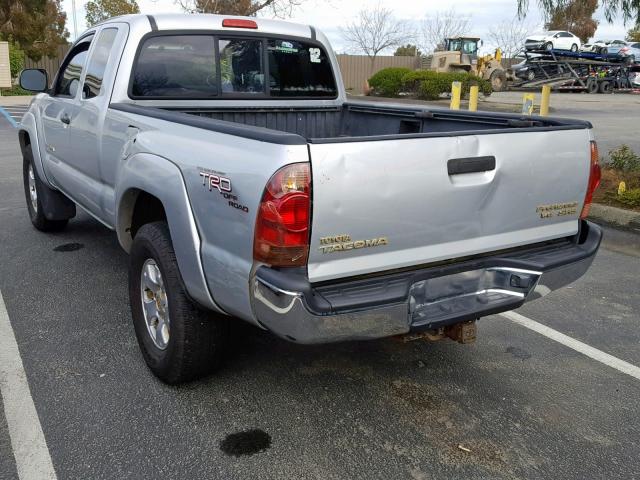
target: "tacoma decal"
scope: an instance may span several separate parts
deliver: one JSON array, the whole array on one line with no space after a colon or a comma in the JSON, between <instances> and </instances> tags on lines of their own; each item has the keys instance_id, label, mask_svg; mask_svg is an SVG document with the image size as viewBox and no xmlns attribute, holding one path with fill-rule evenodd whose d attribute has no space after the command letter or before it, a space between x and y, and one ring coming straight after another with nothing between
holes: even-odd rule
<instances>
[{"instance_id":1,"label":"tacoma decal","mask_svg":"<svg viewBox=\"0 0 640 480\"><path fill-rule=\"evenodd\" d=\"M324 254L356 249L375 247L387 245L389 244L387 237L379 237L371 239L356 240L352 240L350 235L344 234L320 238L320 245L319 250Z\"/></svg>"}]
</instances>

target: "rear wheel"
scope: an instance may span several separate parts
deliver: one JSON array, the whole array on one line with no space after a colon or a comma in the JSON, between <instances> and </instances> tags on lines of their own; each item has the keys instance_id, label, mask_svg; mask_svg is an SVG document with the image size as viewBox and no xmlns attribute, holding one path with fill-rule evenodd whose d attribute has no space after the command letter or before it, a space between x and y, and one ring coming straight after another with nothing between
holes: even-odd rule
<instances>
[{"instance_id":1,"label":"rear wheel","mask_svg":"<svg viewBox=\"0 0 640 480\"><path fill-rule=\"evenodd\" d=\"M587 93L593 94L598 93L599 89L598 81L594 78L588 78L586 83L586 87Z\"/></svg>"},{"instance_id":2,"label":"rear wheel","mask_svg":"<svg viewBox=\"0 0 640 480\"><path fill-rule=\"evenodd\" d=\"M40 179L34 165L32 155L28 149L23 154L23 176L24 188L27 206L31 222L35 228L41 231L49 232L62 230L67 224L69 220L50 220L45 215L42 203L42 196L48 188Z\"/></svg>"},{"instance_id":3,"label":"rear wheel","mask_svg":"<svg viewBox=\"0 0 640 480\"><path fill-rule=\"evenodd\" d=\"M625 58L625 62L627 65L631 65L635 64L635 56L632 55Z\"/></svg>"},{"instance_id":4,"label":"rear wheel","mask_svg":"<svg viewBox=\"0 0 640 480\"><path fill-rule=\"evenodd\" d=\"M227 346L229 334L229 320L225 316L202 310L189 299L179 271L167 224L163 222L153 222L142 226L135 236L130 254L129 289L131 310L137 339L147 365L156 376L166 383L177 384L201 377L211 372L220 365Z\"/></svg>"},{"instance_id":5,"label":"rear wheel","mask_svg":"<svg viewBox=\"0 0 640 480\"><path fill-rule=\"evenodd\" d=\"M490 80L493 91L500 92L506 90L507 80L506 73L502 70L495 70L490 76Z\"/></svg>"},{"instance_id":6,"label":"rear wheel","mask_svg":"<svg viewBox=\"0 0 640 480\"><path fill-rule=\"evenodd\" d=\"M608 94L613 93L613 86L611 82L607 81L602 81L599 86L599 92L603 94Z\"/></svg>"},{"instance_id":7,"label":"rear wheel","mask_svg":"<svg viewBox=\"0 0 640 480\"><path fill-rule=\"evenodd\" d=\"M575 52L574 53L578 51L578 47L579 48L577 44L572 44L571 48L571 52Z\"/></svg>"}]
</instances>

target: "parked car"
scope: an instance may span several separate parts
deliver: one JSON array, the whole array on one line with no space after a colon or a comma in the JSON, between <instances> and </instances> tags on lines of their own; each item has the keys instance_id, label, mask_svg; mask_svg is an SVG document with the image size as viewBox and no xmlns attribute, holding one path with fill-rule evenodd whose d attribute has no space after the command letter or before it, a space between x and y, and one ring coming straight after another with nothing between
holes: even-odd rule
<instances>
[{"instance_id":1,"label":"parked car","mask_svg":"<svg viewBox=\"0 0 640 480\"><path fill-rule=\"evenodd\" d=\"M623 46L627 43L623 40L596 40L596 41L582 45L580 51L584 52L593 53L606 54L608 51L608 47Z\"/></svg>"},{"instance_id":2,"label":"parked car","mask_svg":"<svg viewBox=\"0 0 640 480\"><path fill-rule=\"evenodd\" d=\"M640 42L631 42L621 45L610 45L607 52L609 57L621 60L630 65L640 62Z\"/></svg>"},{"instance_id":3,"label":"parked car","mask_svg":"<svg viewBox=\"0 0 640 480\"><path fill-rule=\"evenodd\" d=\"M590 122L504 113L451 111L418 105L394 105L347 100L337 60L325 35L313 27L262 18L166 14L119 16L92 27L74 42L49 89L45 70L23 70L20 86L38 92L19 127L27 210L34 228L43 231L61 230L75 214L77 204L117 234L119 243L129 255L129 299L137 342L151 371L167 383L180 383L205 374L219 364L229 344L230 323L243 320L287 340L303 344L372 339L410 333L468 343L475 339L475 321L481 317L511 310L574 281L585 273L599 248L602 229L586 220L600 177L597 149ZM86 292L70 292L68 302Z\"/></svg>"},{"instance_id":4,"label":"parked car","mask_svg":"<svg viewBox=\"0 0 640 480\"><path fill-rule=\"evenodd\" d=\"M525 48L528 50L568 50L573 52L577 52L582 44L580 38L570 32L564 31L549 31L544 33L528 37L525 41Z\"/></svg>"}]
</instances>

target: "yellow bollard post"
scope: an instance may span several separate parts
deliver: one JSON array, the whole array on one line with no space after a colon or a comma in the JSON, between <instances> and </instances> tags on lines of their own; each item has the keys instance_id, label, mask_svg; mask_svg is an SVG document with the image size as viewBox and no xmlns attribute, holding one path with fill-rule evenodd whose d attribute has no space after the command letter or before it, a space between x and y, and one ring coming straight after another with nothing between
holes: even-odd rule
<instances>
[{"instance_id":1,"label":"yellow bollard post","mask_svg":"<svg viewBox=\"0 0 640 480\"><path fill-rule=\"evenodd\" d=\"M529 116L533 114L534 106L535 95L531 93L526 93L523 95L522 114L525 115L529 115Z\"/></svg>"},{"instance_id":2,"label":"yellow bollard post","mask_svg":"<svg viewBox=\"0 0 640 480\"><path fill-rule=\"evenodd\" d=\"M479 88L476 84L470 87L469 107L469 111L473 111L473 112L477 111L478 102Z\"/></svg>"},{"instance_id":3,"label":"yellow bollard post","mask_svg":"<svg viewBox=\"0 0 640 480\"><path fill-rule=\"evenodd\" d=\"M451 97L450 110L460 110L461 90L461 82L457 81L452 83Z\"/></svg>"},{"instance_id":4,"label":"yellow bollard post","mask_svg":"<svg viewBox=\"0 0 640 480\"><path fill-rule=\"evenodd\" d=\"M542 88L542 93L540 109L540 116L548 116L549 112L550 99L551 91L551 87L548 85L544 85Z\"/></svg>"}]
</instances>

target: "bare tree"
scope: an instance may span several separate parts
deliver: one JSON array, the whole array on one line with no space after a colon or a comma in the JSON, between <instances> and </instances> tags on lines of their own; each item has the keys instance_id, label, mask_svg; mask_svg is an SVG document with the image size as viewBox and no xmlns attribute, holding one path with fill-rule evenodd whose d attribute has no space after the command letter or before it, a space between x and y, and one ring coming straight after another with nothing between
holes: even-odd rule
<instances>
[{"instance_id":1,"label":"bare tree","mask_svg":"<svg viewBox=\"0 0 640 480\"><path fill-rule=\"evenodd\" d=\"M209 13L248 16L254 16L259 12L269 8L274 17L285 18L291 15L293 9L301 4L306 0L175 0L178 5L186 12L191 13Z\"/></svg>"},{"instance_id":2,"label":"bare tree","mask_svg":"<svg viewBox=\"0 0 640 480\"><path fill-rule=\"evenodd\" d=\"M470 26L470 17L465 15L459 14L453 7L446 11L439 11L426 17L421 24L421 46L424 52L433 52L441 47L445 38L461 36L468 33Z\"/></svg>"},{"instance_id":3,"label":"bare tree","mask_svg":"<svg viewBox=\"0 0 640 480\"><path fill-rule=\"evenodd\" d=\"M532 25L516 18L512 21L504 21L494 26L488 30L487 37L492 44L501 49L505 58L514 58L523 47L526 39L535 29Z\"/></svg>"},{"instance_id":4,"label":"bare tree","mask_svg":"<svg viewBox=\"0 0 640 480\"><path fill-rule=\"evenodd\" d=\"M356 19L340 30L343 37L352 48L363 52L371 59L371 73L373 73L375 59L380 52L400 45L411 40L416 36L409 22L396 20L391 10L384 8L379 4L371 9L364 9L359 12Z\"/></svg>"}]
</instances>

